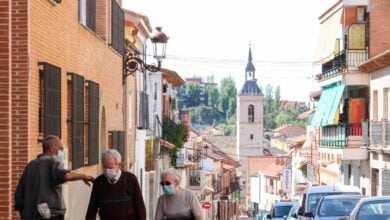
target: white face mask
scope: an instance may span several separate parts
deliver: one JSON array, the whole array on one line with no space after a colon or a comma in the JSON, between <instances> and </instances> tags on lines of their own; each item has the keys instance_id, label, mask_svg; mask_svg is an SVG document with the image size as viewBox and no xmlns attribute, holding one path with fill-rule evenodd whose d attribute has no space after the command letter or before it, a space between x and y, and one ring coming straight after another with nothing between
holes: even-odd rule
<instances>
[{"instance_id":1,"label":"white face mask","mask_svg":"<svg viewBox=\"0 0 390 220\"><path fill-rule=\"evenodd\" d=\"M106 168L103 170L105 177L106 175L107 179L112 180L114 179L117 174L117 173L114 168L112 169Z\"/></svg>"},{"instance_id":2,"label":"white face mask","mask_svg":"<svg viewBox=\"0 0 390 220\"><path fill-rule=\"evenodd\" d=\"M64 151L60 151L60 149L57 154L56 156L55 154L55 157L58 161L63 162L65 160L65 156Z\"/></svg>"}]
</instances>

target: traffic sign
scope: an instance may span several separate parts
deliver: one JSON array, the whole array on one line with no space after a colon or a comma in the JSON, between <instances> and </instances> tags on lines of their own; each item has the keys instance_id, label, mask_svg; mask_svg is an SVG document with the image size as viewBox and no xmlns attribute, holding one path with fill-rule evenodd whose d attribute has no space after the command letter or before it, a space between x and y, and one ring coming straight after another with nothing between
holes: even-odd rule
<instances>
[{"instance_id":1,"label":"traffic sign","mask_svg":"<svg viewBox=\"0 0 390 220\"><path fill-rule=\"evenodd\" d=\"M203 208L207 209L211 208L211 203L207 201L206 200L203 204Z\"/></svg>"}]
</instances>

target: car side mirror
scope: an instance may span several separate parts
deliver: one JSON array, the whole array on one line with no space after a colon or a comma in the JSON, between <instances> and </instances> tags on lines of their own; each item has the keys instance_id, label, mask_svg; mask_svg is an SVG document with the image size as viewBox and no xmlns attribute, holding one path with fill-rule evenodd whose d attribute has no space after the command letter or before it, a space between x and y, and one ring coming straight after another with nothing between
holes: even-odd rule
<instances>
[{"instance_id":1,"label":"car side mirror","mask_svg":"<svg viewBox=\"0 0 390 220\"><path fill-rule=\"evenodd\" d=\"M298 211L298 215L302 216L304 213L304 207L300 206L302 207L299 207Z\"/></svg>"},{"instance_id":2,"label":"car side mirror","mask_svg":"<svg viewBox=\"0 0 390 220\"><path fill-rule=\"evenodd\" d=\"M271 216L271 214L267 214L266 218L268 219L272 219Z\"/></svg>"},{"instance_id":3,"label":"car side mirror","mask_svg":"<svg viewBox=\"0 0 390 220\"><path fill-rule=\"evenodd\" d=\"M304 212L304 217L306 217L310 218L314 217L313 212L306 212L305 214Z\"/></svg>"},{"instance_id":4,"label":"car side mirror","mask_svg":"<svg viewBox=\"0 0 390 220\"><path fill-rule=\"evenodd\" d=\"M294 212L291 216L291 217L296 218L298 218L297 214L295 213Z\"/></svg>"}]
</instances>

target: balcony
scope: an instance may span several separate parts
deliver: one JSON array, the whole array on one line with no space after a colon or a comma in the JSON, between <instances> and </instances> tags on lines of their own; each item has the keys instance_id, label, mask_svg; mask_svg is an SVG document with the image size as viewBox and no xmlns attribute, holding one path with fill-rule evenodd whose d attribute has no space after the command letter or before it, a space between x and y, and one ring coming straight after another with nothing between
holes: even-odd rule
<instances>
[{"instance_id":1,"label":"balcony","mask_svg":"<svg viewBox=\"0 0 390 220\"><path fill-rule=\"evenodd\" d=\"M346 85L369 85L369 75L364 73L360 73L358 70L358 66L362 63L368 60L368 50L344 50L339 53L335 55L333 59L323 64L322 65L322 70L320 74L316 75L316 80L321 84L325 85L329 83L333 83L333 81L340 81L344 75L344 81Z\"/></svg>"},{"instance_id":2,"label":"balcony","mask_svg":"<svg viewBox=\"0 0 390 220\"><path fill-rule=\"evenodd\" d=\"M382 151L386 153L390 153L390 121L386 120L381 120L383 121L371 121L370 124L370 137L369 142L370 150L375 151Z\"/></svg>"},{"instance_id":3,"label":"balcony","mask_svg":"<svg viewBox=\"0 0 390 220\"><path fill-rule=\"evenodd\" d=\"M342 160L366 160L368 157L368 152L365 147L366 143L363 141L368 138L368 123L354 123L356 124L351 124L334 126L322 127L322 133L320 139L320 147L319 151L322 153L336 153L340 155Z\"/></svg>"},{"instance_id":4,"label":"balcony","mask_svg":"<svg viewBox=\"0 0 390 220\"><path fill-rule=\"evenodd\" d=\"M189 171L188 180L187 185L189 189L196 190L201 190L201 189L204 184L205 174L204 176L204 171L200 170L201 169L196 169L190 168Z\"/></svg>"}]
</instances>

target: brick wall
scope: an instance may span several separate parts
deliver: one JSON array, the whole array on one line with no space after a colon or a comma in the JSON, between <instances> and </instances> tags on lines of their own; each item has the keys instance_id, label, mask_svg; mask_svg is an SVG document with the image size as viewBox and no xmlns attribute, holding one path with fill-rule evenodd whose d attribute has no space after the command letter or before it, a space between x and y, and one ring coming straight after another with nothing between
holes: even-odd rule
<instances>
[{"instance_id":1,"label":"brick wall","mask_svg":"<svg viewBox=\"0 0 390 220\"><path fill-rule=\"evenodd\" d=\"M12 160L11 164L12 170L12 192L14 192L17 182L28 160L28 104L28 33L27 35L28 27L28 2L24 0L12 0L11 35L11 76L12 82L11 91L12 95L11 99L12 124L12 131L11 135L12 143ZM13 212L13 217L17 217L17 214Z\"/></svg>"},{"instance_id":2,"label":"brick wall","mask_svg":"<svg viewBox=\"0 0 390 220\"><path fill-rule=\"evenodd\" d=\"M370 57L373 57L385 51L386 50L390 49L390 26L388 25L390 22L390 0L371 0L370 9Z\"/></svg>"},{"instance_id":3,"label":"brick wall","mask_svg":"<svg viewBox=\"0 0 390 220\"><path fill-rule=\"evenodd\" d=\"M9 158L11 157L11 120L12 118L10 109L11 107L11 79L10 75L11 71L10 58L10 24L9 26L10 18L10 6L11 2L7 0L0 0L0 66L0 173L2 174L0 180L1 181L0 188L0 219L9 219L11 211L11 178L10 162Z\"/></svg>"},{"instance_id":4,"label":"brick wall","mask_svg":"<svg viewBox=\"0 0 390 220\"><path fill-rule=\"evenodd\" d=\"M78 22L78 1L63 1L59 4L54 4L47 0L37 1L15 0L0 0L0 120L0 171L1 175L0 194L0 219L19 219L18 214L12 212L13 196L14 189L21 174L28 161L34 159L41 151L39 128L40 80L38 62L47 62L61 68L61 83L62 95L61 99L62 113L62 137L66 145L68 141L70 133L68 120L69 116L69 95L67 89L67 73L72 72L82 75L87 80L91 80L100 84L100 106L106 110L106 130L123 130L122 89L122 56L110 47L108 42L104 40L108 34L109 27L98 27L99 34L96 34ZM77 198L77 187L70 187L68 198L78 202L68 209L78 213L84 213L86 210L77 210L78 206L83 207L89 198ZM76 170L80 172L94 174L98 172L97 165ZM96 0L106 8L98 8L97 13L108 12L107 5L109 1L103 0ZM96 21L101 24L109 25L109 15L105 13L103 21ZM107 147L102 145L101 150Z\"/></svg>"}]
</instances>

